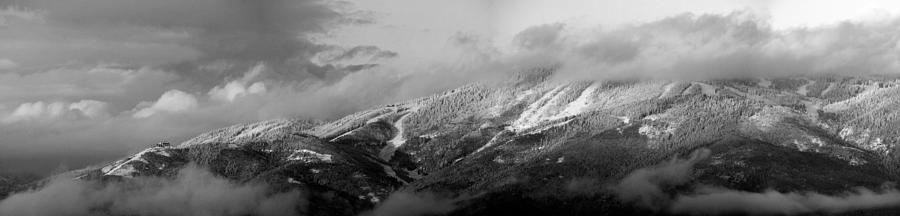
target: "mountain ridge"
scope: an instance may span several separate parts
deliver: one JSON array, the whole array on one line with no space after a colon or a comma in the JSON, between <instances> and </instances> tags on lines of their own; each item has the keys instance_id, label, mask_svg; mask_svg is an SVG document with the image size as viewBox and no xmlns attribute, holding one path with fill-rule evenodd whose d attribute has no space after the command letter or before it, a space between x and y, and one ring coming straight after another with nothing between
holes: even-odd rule
<instances>
[{"instance_id":1,"label":"mountain ridge","mask_svg":"<svg viewBox=\"0 0 900 216\"><path fill-rule=\"evenodd\" d=\"M619 197L609 189L636 172L701 149L709 150L709 156L690 163L692 180L660 189L673 196L696 193L691 188L708 185L755 193L768 190L839 195L858 187L877 189L897 180L900 168L895 150L899 131L889 127L900 120L890 107L896 105L900 81L883 78L824 77L696 81L638 80L553 82L553 69L537 69L517 74L513 79L497 84L475 83L435 95L358 112L330 122L293 119L279 119L237 125L211 131L171 147L153 147L112 163L70 173L77 178L87 180L121 181L144 176L172 176L189 164L196 164L226 178L237 182L264 182L279 190L306 189L311 204L302 213L313 215L354 215L375 207L399 191L420 191L454 198L454 211L436 213L454 215L489 215L515 213L527 215L556 214L683 214L646 208ZM866 214L891 208L879 206L870 208L851 208L831 213ZM817 214L824 210L811 209L803 213Z\"/></svg>"}]
</instances>

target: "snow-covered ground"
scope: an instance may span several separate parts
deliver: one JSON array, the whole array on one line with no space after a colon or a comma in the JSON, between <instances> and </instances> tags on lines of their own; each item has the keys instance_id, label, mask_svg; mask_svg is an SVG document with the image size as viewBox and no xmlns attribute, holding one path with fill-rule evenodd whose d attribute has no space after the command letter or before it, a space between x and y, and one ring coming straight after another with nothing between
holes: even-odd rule
<instances>
[{"instance_id":1,"label":"snow-covered ground","mask_svg":"<svg viewBox=\"0 0 900 216\"><path fill-rule=\"evenodd\" d=\"M170 153L166 151L168 148L160 147L152 147L144 150L126 159L114 162L114 163L108 166L101 168L101 172L105 175L127 177L132 177L139 171L134 167L135 163L149 163L145 158L144 160L145 155L150 154L154 154L166 157L171 157Z\"/></svg>"},{"instance_id":2,"label":"snow-covered ground","mask_svg":"<svg viewBox=\"0 0 900 216\"><path fill-rule=\"evenodd\" d=\"M538 126L545 122L551 121L578 115L590 109L597 99L595 94L599 86L595 83L586 87L585 89L581 90L578 97L570 102L566 103L564 99L572 90L572 86L566 85L557 87L544 94L541 98L529 105L509 127L512 131L521 131Z\"/></svg>"},{"instance_id":3,"label":"snow-covered ground","mask_svg":"<svg viewBox=\"0 0 900 216\"><path fill-rule=\"evenodd\" d=\"M288 157L288 160L295 160L302 161L308 163L322 162L327 163L332 163L333 159L332 155L319 153L317 152L305 149L301 149L296 151Z\"/></svg>"}]
</instances>

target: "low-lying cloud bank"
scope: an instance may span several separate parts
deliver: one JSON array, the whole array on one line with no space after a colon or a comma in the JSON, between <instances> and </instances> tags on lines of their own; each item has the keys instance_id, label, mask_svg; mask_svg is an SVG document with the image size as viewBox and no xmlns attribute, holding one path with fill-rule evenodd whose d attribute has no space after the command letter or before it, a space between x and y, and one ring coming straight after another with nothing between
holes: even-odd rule
<instances>
[{"instance_id":1,"label":"low-lying cloud bank","mask_svg":"<svg viewBox=\"0 0 900 216\"><path fill-rule=\"evenodd\" d=\"M681 214L700 214L704 215L739 214L780 215L791 215L807 213L838 213L859 210L900 206L900 192L895 189L890 189L878 192L863 188L858 188L840 195L827 195L814 192L781 192L770 190L760 193L754 192L738 191L729 189L704 186L698 189L692 194L686 194L678 195L669 207L668 211Z\"/></svg>"},{"instance_id":2,"label":"low-lying cloud bank","mask_svg":"<svg viewBox=\"0 0 900 216\"><path fill-rule=\"evenodd\" d=\"M384 201L380 203L372 210L361 214L361 216L410 216L433 215L439 215L448 213L457 208L456 203L465 198L446 198L427 192L419 192L405 191L401 190L393 193Z\"/></svg>"},{"instance_id":3,"label":"low-lying cloud bank","mask_svg":"<svg viewBox=\"0 0 900 216\"><path fill-rule=\"evenodd\" d=\"M673 194L665 190L673 187L688 185L692 179L694 165L709 156L709 150L701 149L692 153L690 157L685 159L675 158L663 164L636 170L629 174L619 183L611 187L621 201L636 204L641 207L657 211L678 214L705 215L740 214L761 215L791 215L809 213L838 213L859 210L900 206L900 191L892 188L879 191L874 191L864 188L859 188L836 195L828 195L815 192L782 192L771 190L760 192L741 191L725 188L706 185L693 185L692 191Z\"/></svg>"},{"instance_id":4,"label":"low-lying cloud bank","mask_svg":"<svg viewBox=\"0 0 900 216\"><path fill-rule=\"evenodd\" d=\"M138 178L120 182L99 183L70 179L56 179L41 189L15 194L0 202L0 215L35 216L62 216L122 215L153 216L157 215L184 216L241 216L245 215L278 216L298 215L306 204L301 192L297 191L274 193L265 185L257 184L238 184L216 176L208 171L190 165L179 172L175 179L157 178Z\"/></svg>"}]
</instances>

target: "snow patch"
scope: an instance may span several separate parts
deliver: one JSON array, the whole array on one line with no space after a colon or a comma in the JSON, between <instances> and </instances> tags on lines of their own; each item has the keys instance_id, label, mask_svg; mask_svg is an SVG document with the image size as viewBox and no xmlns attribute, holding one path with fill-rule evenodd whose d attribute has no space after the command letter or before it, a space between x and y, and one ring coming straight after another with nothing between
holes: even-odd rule
<instances>
[{"instance_id":1,"label":"snow patch","mask_svg":"<svg viewBox=\"0 0 900 216\"><path fill-rule=\"evenodd\" d=\"M303 183L294 179L295 178L289 178L287 179L288 183L295 184L303 185Z\"/></svg>"},{"instance_id":2,"label":"snow patch","mask_svg":"<svg viewBox=\"0 0 900 216\"><path fill-rule=\"evenodd\" d=\"M570 88L564 85L555 88L543 95L540 99L529 105L516 121L513 122L510 127L514 130L517 131L535 126L541 122L548 119L546 115L547 115L551 108L554 108L559 98L565 95L564 93Z\"/></svg>"},{"instance_id":3,"label":"snow patch","mask_svg":"<svg viewBox=\"0 0 900 216\"><path fill-rule=\"evenodd\" d=\"M638 129L638 133L647 137L650 139L656 140L661 139L667 136L668 135L673 135L675 131L675 127L664 127L656 126L653 124L644 124Z\"/></svg>"},{"instance_id":4,"label":"snow patch","mask_svg":"<svg viewBox=\"0 0 900 216\"><path fill-rule=\"evenodd\" d=\"M559 118L576 115L580 114L592 104L594 96L594 93L598 88L597 84L592 84L582 91L578 98L568 104L564 110L554 118Z\"/></svg>"},{"instance_id":5,"label":"snow patch","mask_svg":"<svg viewBox=\"0 0 900 216\"><path fill-rule=\"evenodd\" d=\"M332 155L327 154L323 154L313 151L305 149L301 149L296 151L288 157L288 160L292 160L292 161L296 160L301 161L308 163L320 162L329 163L333 163Z\"/></svg>"},{"instance_id":6,"label":"snow patch","mask_svg":"<svg viewBox=\"0 0 900 216\"><path fill-rule=\"evenodd\" d=\"M101 172L105 175L127 177L132 177L139 171L134 167L134 163L150 163L143 158L147 154L155 154L167 157L171 157L170 153L166 152L165 148L159 147L152 147L144 150L124 160L120 160L112 164L112 165L101 168Z\"/></svg>"}]
</instances>

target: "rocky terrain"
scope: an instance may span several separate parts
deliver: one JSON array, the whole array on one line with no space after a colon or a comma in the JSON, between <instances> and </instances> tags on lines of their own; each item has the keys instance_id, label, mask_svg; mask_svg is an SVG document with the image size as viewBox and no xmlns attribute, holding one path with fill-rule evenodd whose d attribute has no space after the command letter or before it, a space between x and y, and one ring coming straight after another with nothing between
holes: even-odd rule
<instances>
[{"instance_id":1,"label":"rocky terrain","mask_svg":"<svg viewBox=\"0 0 900 216\"><path fill-rule=\"evenodd\" d=\"M451 203L454 208L424 213L454 215L496 215L751 214L800 214L893 215L899 211L893 203L874 205L845 204L846 208L824 207L815 200L844 199L860 194L888 196L900 172L897 129L900 81L886 78L823 77L697 81L610 81L558 83L551 79L552 69L526 71L503 83L473 84L440 94L363 111L329 122L283 119L234 126L212 131L174 146L152 147L117 161L68 173L71 177L89 181L121 181L154 176L172 176L188 164L196 164L235 182L263 182L280 191L304 190L308 204L298 208L303 215L358 215L376 207L397 192L427 193ZM737 208L714 211L699 210L681 203L719 193L708 191L725 191L768 199L783 197L801 204L793 210L760 211ZM626 184L646 173L653 178L648 186L632 188ZM664 174L670 165L686 168L684 175ZM658 195L649 197L639 190L651 189Z\"/></svg>"}]
</instances>

